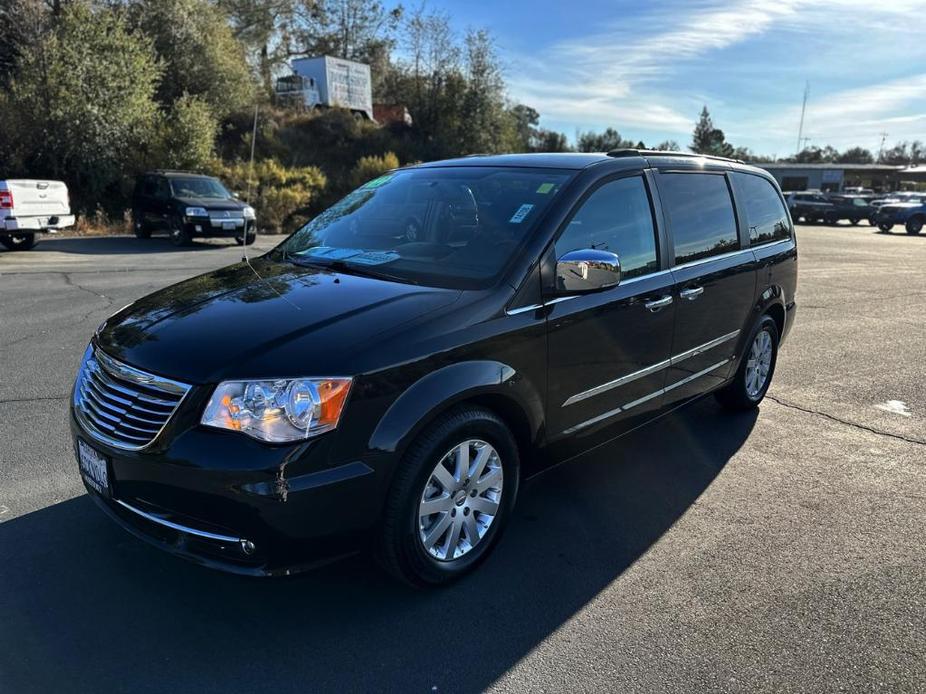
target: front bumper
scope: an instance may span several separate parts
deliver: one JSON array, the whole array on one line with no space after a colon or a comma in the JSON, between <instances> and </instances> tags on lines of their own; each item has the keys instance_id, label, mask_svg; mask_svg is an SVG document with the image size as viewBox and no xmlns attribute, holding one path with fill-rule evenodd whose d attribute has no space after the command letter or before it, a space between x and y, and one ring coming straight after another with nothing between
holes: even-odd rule
<instances>
[{"instance_id":1,"label":"front bumper","mask_svg":"<svg viewBox=\"0 0 926 694\"><path fill-rule=\"evenodd\" d=\"M194 426L176 434L167 446L155 440L150 447L139 451L120 450L98 440L83 428L71 411L70 422L74 449L80 439L105 457L110 485L101 494L84 481L89 495L115 521L136 536L164 550L208 567L248 575L286 575L352 553L361 547L379 514L381 493L374 465L361 461L333 464L329 461L330 436L286 446L269 446L235 433Z\"/></svg>"},{"instance_id":2,"label":"front bumper","mask_svg":"<svg viewBox=\"0 0 926 694\"><path fill-rule=\"evenodd\" d=\"M3 220L3 224L0 227L0 232L18 232L23 231L30 232L63 229L74 225L76 218L72 215L59 215L61 216L38 217L8 217Z\"/></svg>"},{"instance_id":3,"label":"front bumper","mask_svg":"<svg viewBox=\"0 0 926 694\"><path fill-rule=\"evenodd\" d=\"M256 220L236 218L227 219L215 218L188 217L183 220L186 231L192 236L213 237L238 237L247 234L255 234Z\"/></svg>"}]
</instances>

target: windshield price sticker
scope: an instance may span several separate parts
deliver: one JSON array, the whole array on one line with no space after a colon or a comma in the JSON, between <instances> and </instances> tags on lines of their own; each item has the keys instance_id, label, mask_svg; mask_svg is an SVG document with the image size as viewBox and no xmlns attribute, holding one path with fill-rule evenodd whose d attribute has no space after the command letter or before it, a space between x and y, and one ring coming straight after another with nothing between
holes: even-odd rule
<instances>
[{"instance_id":1,"label":"windshield price sticker","mask_svg":"<svg viewBox=\"0 0 926 694\"><path fill-rule=\"evenodd\" d=\"M308 249L301 254L309 255L316 257L337 260L342 260L352 258L362 253L361 250L349 248L340 248L321 246Z\"/></svg>"},{"instance_id":2,"label":"windshield price sticker","mask_svg":"<svg viewBox=\"0 0 926 694\"><path fill-rule=\"evenodd\" d=\"M350 258L351 263L366 265L377 265L387 263L399 259L400 255L392 251L368 251Z\"/></svg>"},{"instance_id":3,"label":"windshield price sticker","mask_svg":"<svg viewBox=\"0 0 926 694\"><path fill-rule=\"evenodd\" d=\"M522 204L514 214L509 221L509 223L520 224L526 217L530 213L534 206L533 204Z\"/></svg>"}]
</instances>

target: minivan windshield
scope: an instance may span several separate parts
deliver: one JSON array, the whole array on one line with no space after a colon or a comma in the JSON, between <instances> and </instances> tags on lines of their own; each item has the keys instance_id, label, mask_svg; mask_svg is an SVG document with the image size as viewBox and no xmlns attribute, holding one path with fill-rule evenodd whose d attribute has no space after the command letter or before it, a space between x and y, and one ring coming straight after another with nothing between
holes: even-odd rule
<instances>
[{"instance_id":1,"label":"minivan windshield","mask_svg":"<svg viewBox=\"0 0 926 694\"><path fill-rule=\"evenodd\" d=\"M232 197L226 188L216 179L203 177L193 177L189 178L169 178L172 193L175 197L184 198L196 198L227 199Z\"/></svg>"},{"instance_id":2,"label":"minivan windshield","mask_svg":"<svg viewBox=\"0 0 926 694\"><path fill-rule=\"evenodd\" d=\"M492 285L530 236L539 219L574 172L554 169L467 166L407 169L388 173L361 186L290 236L275 251L277 258L308 265L335 266L340 270L433 286L457 288L480 288Z\"/></svg>"}]
</instances>

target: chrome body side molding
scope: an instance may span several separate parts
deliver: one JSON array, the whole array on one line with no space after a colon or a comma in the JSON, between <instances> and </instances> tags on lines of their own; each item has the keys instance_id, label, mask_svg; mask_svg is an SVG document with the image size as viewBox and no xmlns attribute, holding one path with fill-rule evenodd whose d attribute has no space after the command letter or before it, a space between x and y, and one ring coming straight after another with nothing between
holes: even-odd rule
<instances>
[{"instance_id":1,"label":"chrome body side molding","mask_svg":"<svg viewBox=\"0 0 926 694\"><path fill-rule=\"evenodd\" d=\"M720 368L729 362L731 358L727 358L665 387L619 407L582 422L564 431L563 435L568 435L610 418L644 403L652 399L663 395L673 390Z\"/></svg>"},{"instance_id":2,"label":"chrome body side molding","mask_svg":"<svg viewBox=\"0 0 926 694\"><path fill-rule=\"evenodd\" d=\"M732 332L700 345L665 360L605 383L599 385L571 396L563 403L563 407L570 405L631 382L635 380L652 374L707 351L739 336L740 330L736 330ZM676 385L682 385L681 381Z\"/></svg>"}]
</instances>

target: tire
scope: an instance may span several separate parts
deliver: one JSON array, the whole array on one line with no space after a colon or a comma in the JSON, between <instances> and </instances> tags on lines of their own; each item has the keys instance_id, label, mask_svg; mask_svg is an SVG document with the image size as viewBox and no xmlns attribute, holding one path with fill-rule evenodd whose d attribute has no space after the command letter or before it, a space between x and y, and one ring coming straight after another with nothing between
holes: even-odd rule
<instances>
[{"instance_id":1,"label":"tire","mask_svg":"<svg viewBox=\"0 0 926 694\"><path fill-rule=\"evenodd\" d=\"M908 220L905 226L907 234L914 235L918 235L922 231L924 224L924 218L921 216L916 216Z\"/></svg>"},{"instance_id":2,"label":"tire","mask_svg":"<svg viewBox=\"0 0 926 694\"><path fill-rule=\"evenodd\" d=\"M827 214L824 217L825 224L833 226L838 224L839 219L836 215L832 214Z\"/></svg>"},{"instance_id":3,"label":"tire","mask_svg":"<svg viewBox=\"0 0 926 694\"><path fill-rule=\"evenodd\" d=\"M188 245L191 243L192 239L189 233L184 227L181 221L177 218L171 218L168 227L169 238L171 243L175 246L180 247Z\"/></svg>"},{"instance_id":4,"label":"tire","mask_svg":"<svg viewBox=\"0 0 926 694\"><path fill-rule=\"evenodd\" d=\"M715 392L715 397L722 406L731 411L746 411L757 407L764 397L771 383L777 361L778 346L780 338L776 322L767 313L760 320L750 335L745 352L732 381L721 389ZM761 345L768 344L767 361L760 358L760 365L764 360L765 366L764 380L758 383L753 379L754 373L751 364L755 364L754 351ZM761 341L767 339L767 343Z\"/></svg>"},{"instance_id":5,"label":"tire","mask_svg":"<svg viewBox=\"0 0 926 694\"><path fill-rule=\"evenodd\" d=\"M853 217L848 221L854 226L858 225L860 221L860 217Z\"/></svg>"},{"instance_id":6,"label":"tire","mask_svg":"<svg viewBox=\"0 0 926 694\"><path fill-rule=\"evenodd\" d=\"M517 445L509 429L495 413L477 406L462 406L444 414L426 428L413 442L401 460L386 501L377 557L383 568L395 578L417 588L441 585L459 578L479 565L496 545L508 521L516 499L519 480L519 458ZM481 477L484 485L500 485L481 489L466 479L479 460L479 452L485 449L486 444L497 453L487 452ZM465 445L471 465L461 481L452 471L456 461L455 450ZM429 502L435 511L421 517L420 506ZM433 534L430 550L426 544L429 530ZM483 513L481 508L493 508L496 514ZM449 481L447 488L438 481L442 478ZM477 537L474 544L470 542L470 537ZM453 544L454 533L459 541Z\"/></svg>"},{"instance_id":7,"label":"tire","mask_svg":"<svg viewBox=\"0 0 926 694\"><path fill-rule=\"evenodd\" d=\"M151 228L143 220L141 213L133 210L132 214L133 224L133 228L135 236L140 239L149 239L151 236Z\"/></svg>"},{"instance_id":8,"label":"tire","mask_svg":"<svg viewBox=\"0 0 926 694\"><path fill-rule=\"evenodd\" d=\"M241 236L235 236L235 243L240 246L247 245L251 245L255 242L256 238L256 233L248 233L245 240L245 238Z\"/></svg>"},{"instance_id":9,"label":"tire","mask_svg":"<svg viewBox=\"0 0 926 694\"><path fill-rule=\"evenodd\" d=\"M6 236L0 237L0 243L10 251L29 250L33 248L38 241L38 235L34 233L25 233L23 234L11 234Z\"/></svg>"},{"instance_id":10,"label":"tire","mask_svg":"<svg viewBox=\"0 0 926 694\"><path fill-rule=\"evenodd\" d=\"M874 227L878 226L877 222L875 219L874 215L873 215L868 218L868 222L870 226Z\"/></svg>"},{"instance_id":11,"label":"tire","mask_svg":"<svg viewBox=\"0 0 926 694\"><path fill-rule=\"evenodd\" d=\"M882 222L883 223L878 223L878 228L883 232L888 232L892 229L893 225L894 224L890 223Z\"/></svg>"}]
</instances>

